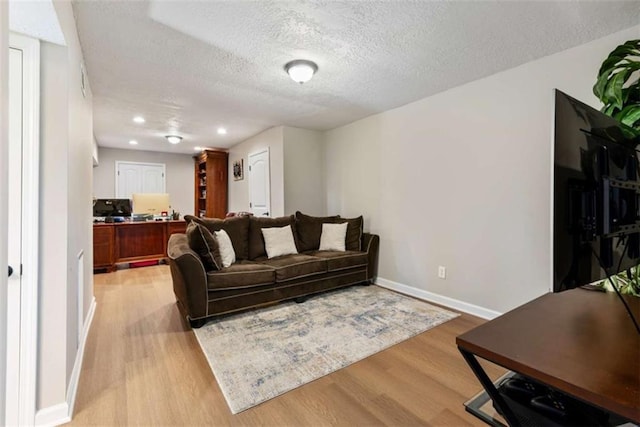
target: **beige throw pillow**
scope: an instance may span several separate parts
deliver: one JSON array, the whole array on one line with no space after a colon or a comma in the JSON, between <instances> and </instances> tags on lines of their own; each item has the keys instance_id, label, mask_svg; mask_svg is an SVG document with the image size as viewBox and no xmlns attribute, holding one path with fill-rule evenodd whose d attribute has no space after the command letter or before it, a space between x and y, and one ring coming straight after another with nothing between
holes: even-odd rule
<instances>
[{"instance_id":1,"label":"beige throw pillow","mask_svg":"<svg viewBox=\"0 0 640 427\"><path fill-rule=\"evenodd\" d=\"M222 260L222 264L224 268L228 267L236 261L236 257L234 249L231 240L229 236L223 229L219 231L215 231L215 237L218 243L220 254Z\"/></svg>"},{"instance_id":2,"label":"beige throw pillow","mask_svg":"<svg viewBox=\"0 0 640 427\"><path fill-rule=\"evenodd\" d=\"M326 223L322 224L322 234L321 234L319 250L321 251L326 250L340 251L344 252L345 250L346 233L348 224L346 222L339 224L332 224Z\"/></svg>"},{"instance_id":3,"label":"beige throw pillow","mask_svg":"<svg viewBox=\"0 0 640 427\"><path fill-rule=\"evenodd\" d=\"M263 228L262 231L265 243L265 250L269 259L279 256L298 253L295 244L291 227L292 226L288 225L284 227L279 227Z\"/></svg>"}]
</instances>

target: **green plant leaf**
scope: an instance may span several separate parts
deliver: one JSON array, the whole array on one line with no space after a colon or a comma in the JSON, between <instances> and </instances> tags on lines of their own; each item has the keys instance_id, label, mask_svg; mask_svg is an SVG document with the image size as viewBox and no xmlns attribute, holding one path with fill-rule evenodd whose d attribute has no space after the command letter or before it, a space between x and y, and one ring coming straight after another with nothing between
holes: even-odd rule
<instances>
[{"instance_id":1,"label":"green plant leaf","mask_svg":"<svg viewBox=\"0 0 640 427\"><path fill-rule=\"evenodd\" d=\"M640 103L635 105L628 105L622 110L614 116L614 117L625 125L633 127L636 121L640 120Z\"/></svg>"},{"instance_id":2,"label":"green plant leaf","mask_svg":"<svg viewBox=\"0 0 640 427\"><path fill-rule=\"evenodd\" d=\"M618 109L616 105L614 104L606 104L606 105L602 110L603 113L610 116L615 116L616 112L614 111Z\"/></svg>"},{"instance_id":3,"label":"green plant leaf","mask_svg":"<svg viewBox=\"0 0 640 427\"><path fill-rule=\"evenodd\" d=\"M593 88L594 95L599 98L602 102L607 103L604 98L604 92L609 79L610 74L614 71L616 67L610 67L605 73L601 73L598 78L596 83Z\"/></svg>"},{"instance_id":4,"label":"green plant leaf","mask_svg":"<svg viewBox=\"0 0 640 427\"><path fill-rule=\"evenodd\" d=\"M614 75L609 81L605 87L604 96L607 103L611 103L615 104L618 108L623 109L622 90L623 86L627 78L631 71L627 70L622 70Z\"/></svg>"}]
</instances>

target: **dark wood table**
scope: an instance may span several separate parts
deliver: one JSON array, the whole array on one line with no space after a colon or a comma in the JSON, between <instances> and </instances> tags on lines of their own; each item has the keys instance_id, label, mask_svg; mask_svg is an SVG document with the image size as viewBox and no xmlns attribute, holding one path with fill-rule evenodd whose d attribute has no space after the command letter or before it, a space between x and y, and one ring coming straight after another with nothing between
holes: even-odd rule
<instances>
[{"instance_id":1,"label":"dark wood table","mask_svg":"<svg viewBox=\"0 0 640 427\"><path fill-rule=\"evenodd\" d=\"M640 423L640 337L622 303L615 294L577 289L569 291L544 295L456 338L458 347L489 395L500 409L510 425L521 425L518 417L506 404L482 369L475 356L485 359L503 367L531 378L578 399L636 423ZM640 298L625 297L636 319L640 319Z\"/></svg>"}]
</instances>

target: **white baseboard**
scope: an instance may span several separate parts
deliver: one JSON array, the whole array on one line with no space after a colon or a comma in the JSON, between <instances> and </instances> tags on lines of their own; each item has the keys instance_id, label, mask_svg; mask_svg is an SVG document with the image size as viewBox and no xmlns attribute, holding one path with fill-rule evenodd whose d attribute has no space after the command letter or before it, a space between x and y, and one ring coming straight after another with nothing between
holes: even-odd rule
<instances>
[{"instance_id":1,"label":"white baseboard","mask_svg":"<svg viewBox=\"0 0 640 427\"><path fill-rule=\"evenodd\" d=\"M375 281L377 285L405 294L441 305L488 320L494 319L502 314L502 313L462 301L420 289L396 282L386 279L378 277Z\"/></svg>"},{"instance_id":2,"label":"white baseboard","mask_svg":"<svg viewBox=\"0 0 640 427\"><path fill-rule=\"evenodd\" d=\"M77 354L67 391L67 398L65 402L48 407L37 411L35 418L35 425L40 426L57 426L68 422L72 419L78 385L82 366L85 347L86 342L93 319L95 313L96 303L95 297L93 297L84 324L81 339L79 343Z\"/></svg>"},{"instance_id":3,"label":"white baseboard","mask_svg":"<svg viewBox=\"0 0 640 427\"><path fill-rule=\"evenodd\" d=\"M35 425L38 426L48 427L57 426L71 421L71 417L69 416L68 403L65 402L36 411L35 419Z\"/></svg>"}]
</instances>

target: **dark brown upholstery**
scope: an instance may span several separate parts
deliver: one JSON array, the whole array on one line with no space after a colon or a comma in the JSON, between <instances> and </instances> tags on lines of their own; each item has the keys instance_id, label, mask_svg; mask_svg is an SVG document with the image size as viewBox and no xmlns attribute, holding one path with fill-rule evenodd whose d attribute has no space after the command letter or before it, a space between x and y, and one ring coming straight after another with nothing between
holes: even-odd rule
<instances>
[{"instance_id":1,"label":"dark brown upholstery","mask_svg":"<svg viewBox=\"0 0 640 427\"><path fill-rule=\"evenodd\" d=\"M310 276L327 272L327 262L323 259L302 254L288 255L267 259L264 257L254 260L268 266L275 268L276 276L276 282L281 282L297 278Z\"/></svg>"},{"instance_id":2,"label":"dark brown upholstery","mask_svg":"<svg viewBox=\"0 0 640 427\"><path fill-rule=\"evenodd\" d=\"M202 259L189 246L186 234L173 234L168 244L168 254L174 289L179 309L195 328L211 317L293 298L301 297L331 289L372 281L377 273L379 236L363 233L362 238L362 252L337 252L311 253L281 256L270 260L263 256L253 261L240 259L230 267L206 273ZM249 217L244 217L221 220L203 220L188 216L187 220L205 225L210 230L225 229L231 237L238 259L240 255L235 242L243 239L248 253ZM239 219L244 221L246 233L242 237L243 223L233 223ZM319 245L320 231L317 235L317 245ZM320 230L323 223L318 221Z\"/></svg>"},{"instance_id":3,"label":"dark brown upholstery","mask_svg":"<svg viewBox=\"0 0 640 427\"><path fill-rule=\"evenodd\" d=\"M368 257L366 252L354 251L347 251L343 252L339 251L311 251L304 254L321 258L326 259L328 271L334 271L347 269L357 267L365 267L368 262Z\"/></svg>"},{"instance_id":4,"label":"dark brown upholstery","mask_svg":"<svg viewBox=\"0 0 640 427\"><path fill-rule=\"evenodd\" d=\"M355 218L350 219L346 218L341 218L336 222L341 223L347 222L347 229L346 236L345 247L347 251L358 251L362 250L361 243L362 245L363 223L363 218L364 217L360 216Z\"/></svg>"},{"instance_id":5,"label":"dark brown upholstery","mask_svg":"<svg viewBox=\"0 0 640 427\"><path fill-rule=\"evenodd\" d=\"M220 270L207 273L207 281L208 289L212 290L219 289L227 289L253 287L273 283L275 282L275 269L266 265L261 264L248 261L240 261Z\"/></svg>"},{"instance_id":6,"label":"dark brown upholstery","mask_svg":"<svg viewBox=\"0 0 640 427\"><path fill-rule=\"evenodd\" d=\"M336 223L340 222L340 216L317 217L306 215L297 210L295 215L296 223L296 230L298 239L296 243L298 247L298 251L303 252L312 250L316 250L319 248L322 229L322 224L327 223Z\"/></svg>"},{"instance_id":7,"label":"dark brown upholstery","mask_svg":"<svg viewBox=\"0 0 640 427\"><path fill-rule=\"evenodd\" d=\"M237 260L243 260L248 259L248 236L250 216L238 216L224 219L208 218L200 218L190 215L185 215L185 220L188 224L193 221L201 224L205 226L212 232L224 229L229 236L231 240Z\"/></svg>"},{"instance_id":8,"label":"dark brown upholstery","mask_svg":"<svg viewBox=\"0 0 640 427\"><path fill-rule=\"evenodd\" d=\"M295 242L296 229L295 228L295 217L292 215L278 218L256 217L250 217L250 221L248 239L248 259L253 260L266 255L264 238L262 232L262 228L283 227L290 225L292 230Z\"/></svg>"},{"instance_id":9,"label":"dark brown upholstery","mask_svg":"<svg viewBox=\"0 0 640 427\"><path fill-rule=\"evenodd\" d=\"M222 268L222 261L218 243L213 235L205 226L194 221L193 221L187 226L186 233L189 246L200 256L207 271L214 271Z\"/></svg>"}]
</instances>

